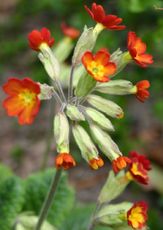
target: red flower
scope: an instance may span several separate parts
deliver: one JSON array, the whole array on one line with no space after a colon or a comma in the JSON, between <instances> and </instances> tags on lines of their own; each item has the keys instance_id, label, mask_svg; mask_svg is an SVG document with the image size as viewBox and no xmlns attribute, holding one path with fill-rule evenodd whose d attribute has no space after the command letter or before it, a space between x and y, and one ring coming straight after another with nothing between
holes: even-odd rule
<instances>
[{"instance_id":1,"label":"red flower","mask_svg":"<svg viewBox=\"0 0 163 230\"><path fill-rule=\"evenodd\" d=\"M119 25L122 21L123 20L115 15L108 15L106 14L104 8L100 5L95 4L97 3L93 3L91 9L89 9L86 5L84 6L86 10L92 18L94 20L99 23L100 23L106 28L112 30L122 30L126 28L127 27L123 25Z\"/></svg>"},{"instance_id":2,"label":"red flower","mask_svg":"<svg viewBox=\"0 0 163 230\"><path fill-rule=\"evenodd\" d=\"M127 215L128 225L135 229L141 229L146 226L147 217L148 205L143 201L139 201L141 202L136 202L132 207L127 213Z\"/></svg>"},{"instance_id":3,"label":"red flower","mask_svg":"<svg viewBox=\"0 0 163 230\"><path fill-rule=\"evenodd\" d=\"M76 163L74 159L70 153L61 153L55 158L55 162L56 168L62 168L66 170L72 167L76 166Z\"/></svg>"},{"instance_id":4,"label":"red flower","mask_svg":"<svg viewBox=\"0 0 163 230\"><path fill-rule=\"evenodd\" d=\"M67 26L65 23L62 23L61 26L62 31L65 35L66 36L70 37L71 39L75 39L80 35L80 31L72 27Z\"/></svg>"},{"instance_id":5,"label":"red flower","mask_svg":"<svg viewBox=\"0 0 163 230\"><path fill-rule=\"evenodd\" d=\"M96 159L94 158L90 160L89 163L89 164L91 167L92 168L96 170L104 165L104 163L102 159L100 158Z\"/></svg>"},{"instance_id":6,"label":"red flower","mask_svg":"<svg viewBox=\"0 0 163 230\"><path fill-rule=\"evenodd\" d=\"M99 50L94 56L90 51L86 51L83 56L82 58L82 62L86 69L89 74L97 81L101 82L105 82L109 81L109 76L115 73L116 69L116 67L115 63L111 62L109 62L110 56L109 52L108 52L105 50Z\"/></svg>"},{"instance_id":7,"label":"red flower","mask_svg":"<svg viewBox=\"0 0 163 230\"><path fill-rule=\"evenodd\" d=\"M28 34L28 37L29 45L31 48L32 49L38 51L40 50L40 46L43 44L45 44L49 46L49 47L53 46L54 42L54 38L51 37L51 35L50 31L46 28L42 28L39 32L39 30L34 30Z\"/></svg>"},{"instance_id":8,"label":"red flower","mask_svg":"<svg viewBox=\"0 0 163 230\"><path fill-rule=\"evenodd\" d=\"M121 170L127 167L127 165L131 163L131 161L128 157L122 156L119 157L112 161L112 167L115 173L117 173Z\"/></svg>"},{"instance_id":9,"label":"red flower","mask_svg":"<svg viewBox=\"0 0 163 230\"><path fill-rule=\"evenodd\" d=\"M29 78L25 78L21 80L20 80L16 78L10 78L7 83L3 85L3 89L5 93L9 95L4 101L3 106L6 110L9 116L17 116L20 125L29 124L31 124L39 111L40 105L40 101L38 97L40 93L40 89L39 85L30 79Z\"/></svg>"},{"instance_id":10,"label":"red flower","mask_svg":"<svg viewBox=\"0 0 163 230\"><path fill-rule=\"evenodd\" d=\"M149 91L147 90L150 86L150 82L147 80L141 80L143 81L139 81L136 85L137 90L136 95L137 99L141 101L142 102L144 102L150 95Z\"/></svg>"},{"instance_id":11,"label":"red flower","mask_svg":"<svg viewBox=\"0 0 163 230\"><path fill-rule=\"evenodd\" d=\"M149 179L148 176L148 172L151 168L150 162L147 158L146 156L138 154L137 152L130 152L129 154L131 161L131 163L129 167L129 172L128 176L134 179L140 183L144 184L148 184Z\"/></svg>"},{"instance_id":12,"label":"red flower","mask_svg":"<svg viewBox=\"0 0 163 230\"><path fill-rule=\"evenodd\" d=\"M142 42L141 38L137 37L138 36L134 33L136 32L129 32L128 35L128 49L130 54L137 64L138 64L142 67L148 67L146 66L153 63L153 59L152 55L144 53L146 52L146 44Z\"/></svg>"}]
</instances>

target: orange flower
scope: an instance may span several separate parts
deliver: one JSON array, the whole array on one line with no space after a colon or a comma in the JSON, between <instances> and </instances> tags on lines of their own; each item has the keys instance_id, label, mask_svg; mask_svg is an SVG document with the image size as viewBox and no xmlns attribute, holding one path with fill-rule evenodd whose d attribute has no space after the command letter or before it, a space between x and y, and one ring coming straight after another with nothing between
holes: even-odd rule
<instances>
[{"instance_id":1,"label":"orange flower","mask_svg":"<svg viewBox=\"0 0 163 230\"><path fill-rule=\"evenodd\" d=\"M10 78L7 83L3 85L3 89L9 96L8 98L4 100L3 105L3 106L6 110L9 116L16 116L18 117L18 121L20 125L28 124L28 125L32 123L35 117L39 111L40 105L40 101L38 97L40 93L40 89L39 85L30 79L29 78L25 78L21 80L20 80L16 78Z\"/></svg>"},{"instance_id":2,"label":"orange flower","mask_svg":"<svg viewBox=\"0 0 163 230\"><path fill-rule=\"evenodd\" d=\"M103 9L102 5L98 5L95 3L94 4L93 2L91 10L86 5L84 6L86 10L92 18L95 21L102 24L105 28L112 30L122 30L126 28L126 26L122 25L118 25L122 22L122 18L120 18L115 15L107 15L105 12L104 7Z\"/></svg>"},{"instance_id":3,"label":"orange flower","mask_svg":"<svg viewBox=\"0 0 163 230\"><path fill-rule=\"evenodd\" d=\"M134 152L130 152L129 154L131 161L131 163L129 167L129 171L127 173L127 177L130 179L134 179L140 183L144 184L148 184L149 179L148 176L148 172L151 168L150 162L147 158L146 156L138 154L139 153L132 151Z\"/></svg>"},{"instance_id":4,"label":"orange flower","mask_svg":"<svg viewBox=\"0 0 163 230\"><path fill-rule=\"evenodd\" d=\"M50 47L53 46L54 42L54 38L51 37L51 35L50 31L46 28L42 28L39 32L39 30L34 30L28 34L28 36L29 46L34 50L39 51L42 44L45 44Z\"/></svg>"},{"instance_id":5,"label":"orange flower","mask_svg":"<svg viewBox=\"0 0 163 230\"><path fill-rule=\"evenodd\" d=\"M153 59L152 55L144 53L146 52L146 44L143 42L142 42L141 38L137 37L138 36L134 33L136 32L129 32L128 35L128 49L131 56L135 61L138 64L142 67L148 67L146 66L153 63Z\"/></svg>"},{"instance_id":6,"label":"orange flower","mask_svg":"<svg viewBox=\"0 0 163 230\"><path fill-rule=\"evenodd\" d=\"M104 165L104 163L102 159L100 158L96 159L94 158L89 161L89 165L94 169L96 170Z\"/></svg>"},{"instance_id":7,"label":"orange flower","mask_svg":"<svg viewBox=\"0 0 163 230\"><path fill-rule=\"evenodd\" d=\"M56 168L62 168L66 170L72 167L76 166L76 163L74 159L70 153L61 153L55 158L55 162Z\"/></svg>"},{"instance_id":8,"label":"orange flower","mask_svg":"<svg viewBox=\"0 0 163 230\"><path fill-rule=\"evenodd\" d=\"M128 157L122 156L119 157L112 161L112 167L115 173L117 173L121 170L127 167L127 165L131 163L131 161Z\"/></svg>"},{"instance_id":9,"label":"orange flower","mask_svg":"<svg viewBox=\"0 0 163 230\"><path fill-rule=\"evenodd\" d=\"M109 76L115 73L116 69L116 67L115 63L111 62L109 62L110 56L109 52L105 50L99 50L94 56L90 51L86 51L83 56L82 58L82 62L86 69L89 74L97 81L101 82L105 82L109 81Z\"/></svg>"},{"instance_id":10,"label":"orange flower","mask_svg":"<svg viewBox=\"0 0 163 230\"><path fill-rule=\"evenodd\" d=\"M71 38L71 39L75 39L80 35L80 31L72 27L67 26L65 23L62 23L61 26L62 31L66 37L67 36Z\"/></svg>"},{"instance_id":11,"label":"orange flower","mask_svg":"<svg viewBox=\"0 0 163 230\"><path fill-rule=\"evenodd\" d=\"M143 228L144 227L145 227L147 219L147 215L148 205L143 201L139 201L141 202L136 202L132 207L127 213L127 215L128 225L135 229L139 229L139 230Z\"/></svg>"},{"instance_id":12,"label":"orange flower","mask_svg":"<svg viewBox=\"0 0 163 230\"><path fill-rule=\"evenodd\" d=\"M147 90L150 86L150 82L147 80L141 80L143 81L139 81L136 85L137 90L136 95L137 99L141 101L142 102L144 102L150 95L149 91Z\"/></svg>"}]
</instances>

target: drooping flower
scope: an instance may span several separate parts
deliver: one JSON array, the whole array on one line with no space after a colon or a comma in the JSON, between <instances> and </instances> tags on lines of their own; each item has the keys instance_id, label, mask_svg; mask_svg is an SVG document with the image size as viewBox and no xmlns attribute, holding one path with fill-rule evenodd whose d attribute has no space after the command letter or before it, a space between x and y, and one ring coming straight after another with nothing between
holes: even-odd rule
<instances>
[{"instance_id":1,"label":"drooping flower","mask_svg":"<svg viewBox=\"0 0 163 230\"><path fill-rule=\"evenodd\" d=\"M129 52L132 58L136 63L142 67L147 67L148 65L153 63L153 56L145 53L146 51L146 44L143 42L142 42L141 38L137 37L136 33L130 31L128 34L128 40L127 44Z\"/></svg>"},{"instance_id":2,"label":"drooping flower","mask_svg":"<svg viewBox=\"0 0 163 230\"><path fill-rule=\"evenodd\" d=\"M33 50L38 51L40 50L41 45L44 45L42 44L49 46L49 47L53 46L54 42L54 38L52 36L51 38L51 34L50 32L47 28L43 28L39 31L40 30L34 30L28 34L28 37L29 45Z\"/></svg>"},{"instance_id":3,"label":"drooping flower","mask_svg":"<svg viewBox=\"0 0 163 230\"><path fill-rule=\"evenodd\" d=\"M96 170L97 169L103 166L104 165L104 161L100 158L96 159L97 158L92 158L94 159L89 160L89 164L91 167L92 168Z\"/></svg>"},{"instance_id":4,"label":"drooping flower","mask_svg":"<svg viewBox=\"0 0 163 230\"><path fill-rule=\"evenodd\" d=\"M137 99L141 101L142 102L144 102L150 95L149 91L148 90L149 86L150 88L150 82L147 80L141 80L143 81L139 81L136 85L137 90L136 95Z\"/></svg>"},{"instance_id":5,"label":"drooping flower","mask_svg":"<svg viewBox=\"0 0 163 230\"><path fill-rule=\"evenodd\" d=\"M61 24L62 33L63 32L65 36L72 38L70 39L75 39L79 37L80 33L81 32L77 29L76 28L67 26L64 22Z\"/></svg>"},{"instance_id":6,"label":"drooping flower","mask_svg":"<svg viewBox=\"0 0 163 230\"><path fill-rule=\"evenodd\" d=\"M83 56L82 58L82 62L88 73L97 81L101 82L105 82L109 81L109 76L115 73L116 69L116 67L115 63L109 61L110 57L110 55L108 51L106 50L99 50L94 56L90 51L86 51Z\"/></svg>"},{"instance_id":7,"label":"drooping flower","mask_svg":"<svg viewBox=\"0 0 163 230\"><path fill-rule=\"evenodd\" d=\"M129 179L133 179L139 182L140 183L144 184L148 184L149 179L148 174L148 172L151 168L150 162L147 158L146 156L138 154L139 153L132 151L134 152L130 152L129 155L131 160L131 164L129 166L129 170L126 175Z\"/></svg>"},{"instance_id":8,"label":"drooping flower","mask_svg":"<svg viewBox=\"0 0 163 230\"><path fill-rule=\"evenodd\" d=\"M75 166L76 166L76 163L73 157L70 153L59 153L55 159L55 164L56 168L60 169L61 168L65 169L66 170Z\"/></svg>"},{"instance_id":9,"label":"drooping flower","mask_svg":"<svg viewBox=\"0 0 163 230\"><path fill-rule=\"evenodd\" d=\"M103 9L102 5L98 5L95 3L93 3L91 9L89 9L86 5L84 6L86 10L92 18L92 19L98 23L102 24L104 27L104 28L112 30L122 30L126 28L126 26L122 25L118 25L122 22L122 18L120 18L115 15L110 15L112 14L107 15L105 12L104 7Z\"/></svg>"},{"instance_id":10,"label":"drooping flower","mask_svg":"<svg viewBox=\"0 0 163 230\"><path fill-rule=\"evenodd\" d=\"M117 173L121 170L127 167L127 164L128 166L131 162L131 160L127 157L123 156L119 156L119 157L112 161L112 167L115 173Z\"/></svg>"},{"instance_id":11,"label":"drooping flower","mask_svg":"<svg viewBox=\"0 0 163 230\"><path fill-rule=\"evenodd\" d=\"M135 229L139 229L139 230L143 228L144 227L145 227L147 219L147 214L148 206L146 202L142 201L138 202L136 202L127 213L127 217L128 225Z\"/></svg>"},{"instance_id":12,"label":"drooping flower","mask_svg":"<svg viewBox=\"0 0 163 230\"><path fill-rule=\"evenodd\" d=\"M3 85L3 89L5 93L9 95L3 102L3 106L7 112L8 116L16 116L18 117L18 121L20 125L28 124L28 125L33 123L35 117L39 111L40 105L40 101L38 97L40 93L40 86L32 80L28 78L25 78L21 80L16 78L10 78L7 83Z\"/></svg>"}]
</instances>

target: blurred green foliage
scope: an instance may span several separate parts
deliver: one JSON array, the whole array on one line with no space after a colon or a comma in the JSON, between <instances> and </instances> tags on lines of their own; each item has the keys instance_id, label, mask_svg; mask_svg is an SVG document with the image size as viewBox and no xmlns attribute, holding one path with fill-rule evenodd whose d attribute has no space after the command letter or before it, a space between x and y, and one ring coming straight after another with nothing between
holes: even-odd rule
<instances>
[{"instance_id":1,"label":"blurred green foliage","mask_svg":"<svg viewBox=\"0 0 163 230\"><path fill-rule=\"evenodd\" d=\"M13 226L19 218L18 216L22 213L32 213L38 216L42 205L44 200L46 196L51 183L52 178L55 174L55 169L50 169L39 173L33 174L27 178L28 179L23 180L14 175L9 168L3 165L0 165L0 200L0 224L1 230L11 230ZM74 204L74 190L68 185L67 176L65 173L63 173L59 183L53 203L50 211L47 218L50 223L54 226L60 227L64 221L71 210Z\"/></svg>"},{"instance_id":2,"label":"blurred green foliage","mask_svg":"<svg viewBox=\"0 0 163 230\"><path fill-rule=\"evenodd\" d=\"M21 210L24 200L24 191L23 186L21 181L18 177L14 176L10 177L6 178L7 179L2 181L4 182L0 184L0 225L2 230L10 230L14 224L15 221L18 214Z\"/></svg>"},{"instance_id":3,"label":"blurred green foliage","mask_svg":"<svg viewBox=\"0 0 163 230\"><path fill-rule=\"evenodd\" d=\"M52 170L48 170L45 172L41 172L30 176L25 182L25 199L26 201L23 208L24 211L32 211L37 215L39 215L40 210L42 206L44 200L49 187L50 187L51 182L54 172L54 170L50 169ZM48 219L49 223L57 227L60 227L63 222L66 218L67 214L69 213L73 206L74 200L74 192L72 188L68 185L67 178L66 174L63 174L58 186L56 194L50 211L49 210Z\"/></svg>"}]
</instances>

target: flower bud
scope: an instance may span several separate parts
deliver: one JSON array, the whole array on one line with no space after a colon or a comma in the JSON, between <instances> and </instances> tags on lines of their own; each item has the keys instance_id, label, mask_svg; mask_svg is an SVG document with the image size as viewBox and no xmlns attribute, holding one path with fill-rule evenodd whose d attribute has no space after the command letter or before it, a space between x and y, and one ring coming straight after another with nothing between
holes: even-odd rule
<instances>
[{"instance_id":1,"label":"flower bud","mask_svg":"<svg viewBox=\"0 0 163 230\"><path fill-rule=\"evenodd\" d=\"M55 159L55 165L57 169L63 168L65 170L69 169L77 165L76 164L76 163L73 157L70 153L59 153Z\"/></svg>"},{"instance_id":2,"label":"flower bud","mask_svg":"<svg viewBox=\"0 0 163 230\"><path fill-rule=\"evenodd\" d=\"M97 126L93 124L91 124L90 127L91 133L94 140L100 149L111 161L117 158L117 157L122 155L122 154L119 149L117 145L116 144L106 132L102 130Z\"/></svg>"},{"instance_id":3,"label":"flower bud","mask_svg":"<svg viewBox=\"0 0 163 230\"><path fill-rule=\"evenodd\" d=\"M39 53L38 57L44 66L44 67L46 71L49 76L50 77L54 80L58 79L60 75L60 67L59 63L57 59L50 48L47 46L43 46L42 44L41 49L41 53Z\"/></svg>"},{"instance_id":4,"label":"flower bud","mask_svg":"<svg viewBox=\"0 0 163 230\"><path fill-rule=\"evenodd\" d=\"M121 170L125 168L129 165L131 164L131 162L130 158L123 156L119 156L119 157L113 160L112 163L112 167L114 172L117 173Z\"/></svg>"},{"instance_id":5,"label":"flower bud","mask_svg":"<svg viewBox=\"0 0 163 230\"><path fill-rule=\"evenodd\" d=\"M54 88L53 87L48 85L44 83L45 84L38 83L40 87L41 93L40 91L39 98L41 100L48 100L52 98L54 92Z\"/></svg>"},{"instance_id":6,"label":"flower bud","mask_svg":"<svg viewBox=\"0 0 163 230\"><path fill-rule=\"evenodd\" d=\"M124 114L123 111L120 106L119 106L115 103L109 100L107 100L99 96L95 95L89 95L87 98L88 103L99 110L105 113L105 114L114 118L123 118Z\"/></svg>"},{"instance_id":7,"label":"flower bud","mask_svg":"<svg viewBox=\"0 0 163 230\"><path fill-rule=\"evenodd\" d=\"M74 121L82 121L80 120L84 121L85 119L84 115L82 114L76 106L69 104L68 104L66 108L66 113L69 118Z\"/></svg>"},{"instance_id":8,"label":"flower bud","mask_svg":"<svg viewBox=\"0 0 163 230\"><path fill-rule=\"evenodd\" d=\"M81 76L78 82L77 86L75 90L75 95L80 98L86 96L95 86L97 82L90 76L86 73L85 75Z\"/></svg>"},{"instance_id":9,"label":"flower bud","mask_svg":"<svg viewBox=\"0 0 163 230\"><path fill-rule=\"evenodd\" d=\"M104 225L107 226L117 226L126 224L126 214L129 208L130 209L132 207L132 203L128 202L121 202L123 203L115 204L107 204L102 206L97 213L95 217L95 219L98 221L96 222ZM117 229L119 228L114 228ZM124 228L127 229L129 228Z\"/></svg>"},{"instance_id":10,"label":"flower bud","mask_svg":"<svg viewBox=\"0 0 163 230\"><path fill-rule=\"evenodd\" d=\"M119 47L118 49L111 54L110 61L114 62L117 66L118 65L121 59L123 53Z\"/></svg>"},{"instance_id":11,"label":"flower bud","mask_svg":"<svg viewBox=\"0 0 163 230\"><path fill-rule=\"evenodd\" d=\"M83 158L88 162L93 159L98 159L98 151L96 147L92 141L90 137L84 129L83 127L77 124L73 126L72 130L74 138L81 152Z\"/></svg>"},{"instance_id":12,"label":"flower bud","mask_svg":"<svg viewBox=\"0 0 163 230\"><path fill-rule=\"evenodd\" d=\"M97 158L94 158L90 160L89 163L90 167L96 170L97 169L103 166L104 164L103 160L101 158L95 159Z\"/></svg>"},{"instance_id":13,"label":"flower bud","mask_svg":"<svg viewBox=\"0 0 163 230\"><path fill-rule=\"evenodd\" d=\"M117 70L116 74L117 74L124 69L127 65L128 64L132 61L132 59L129 53L130 52L125 52L121 54L117 63Z\"/></svg>"},{"instance_id":14,"label":"flower bud","mask_svg":"<svg viewBox=\"0 0 163 230\"><path fill-rule=\"evenodd\" d=\"M66 116L63 112L59 112L55 117L54 122L54 136L55 136L57 152L61 153L65 152L69 152L69 124Z\"/></svg>"},{"instance_id":15,"label":"flower bud","mask_svg":"<svg viewBox=\"0 0 163 230\"><path fill-rule=\"evenodd\" d=\"M106 83L102 83L101 85L101 83L96 86L95 90L102 93L113 95L123 95L132 94L132 90L134 86L133 85L130 81L124 80L112 80Z\"/></svg>"},{"instance_id":16,"label":"flower bud","mask_svg":"<svg viewBox=\"0 0 163 230\"><path fill-rule=\"evenodd\" d=\"M79 39L76 45L73 56L72 61L73 65L79 64L81 62L81 58L83 54L86 50L92 50L94 46L96 41L96 37L94 33L93 32L94 29L91 27L92 28L87 28L87 25L86 27L85 25L84 30Z\"/></svg>"},{"instance_id":17,"label":"flower bud","mask_svg":"<svg viewBox=\"0 0 163 230\"><path fill-rule=\"evenodd\" d=\"M85 111L87 115L92 121L103 129L106 130L114 131L114 128L111 122L105 115L98 111L90 107L87 107L85 110Z\"/></svg>"},{"instance_id":18,"label":"flower bud","mask_svg":"<svg viewBox=\"0 0 163 230\"><path fill-rule=\"evenodd\" d=\"M54 49L55 56L56 56L59 62L64 62L68 57L72 51L74 46L72 39L68 37L66 37L59 42L59 43Z\"/></svg>"},{"instance_id":19,"label":"flower bud","mask_svg":"<svg viewBox=\"0 0 163 230\"><path fill-rule=\"evenodd\" d=\"M21 225L23 224L18 223L16 226L15 230L25 230L24 226Z\"/></svg>"}]
</instances>

